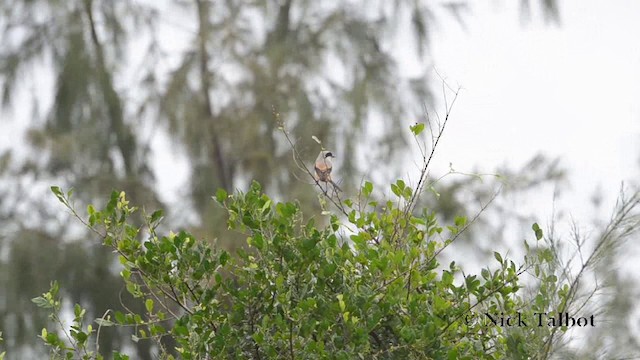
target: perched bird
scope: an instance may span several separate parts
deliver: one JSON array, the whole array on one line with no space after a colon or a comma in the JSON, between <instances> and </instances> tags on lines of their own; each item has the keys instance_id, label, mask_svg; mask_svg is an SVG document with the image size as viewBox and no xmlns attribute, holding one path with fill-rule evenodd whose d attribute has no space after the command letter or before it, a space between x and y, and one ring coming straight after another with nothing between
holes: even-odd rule
<instances>
[{"instance_id":1,"label":"perched bird","mask_svg":"<svg viewBox=\"0 0 640 360\"><path fill-rule=\"evenodd\" d=\"M321 151L318 156L315 162L315 169L317 180L327 183L331 183L338 191L342 191L338 185L333 181L331 177L332 167L332 160L335 156L329 151Z\"/></svg>"}]
</instances>

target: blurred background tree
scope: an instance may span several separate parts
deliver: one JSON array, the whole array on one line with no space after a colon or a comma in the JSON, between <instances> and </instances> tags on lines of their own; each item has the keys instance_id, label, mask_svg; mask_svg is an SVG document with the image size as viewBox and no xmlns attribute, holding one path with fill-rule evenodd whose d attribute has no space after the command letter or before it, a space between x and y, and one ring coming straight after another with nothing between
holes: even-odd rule
<instances>
[{"instance_id":1,"label":"blurred background tree","mask_svg":"<svg viewBox=\"0 0 640 360\"><path fill-rule=\"evenodd\" d=\"M26 139L16 139L0 157L0 289L0 323L11 358L38 358L35 336L45 321L28 300L41 293L52 279L58 279L72 302L82 302L94 317L128 302L118 277L118 268L90 234L67 224L47 189L50 184L76 188L79 202L96 202L114 189L124 189L132 199L151 208L165 207L195 214L188 226L203 238L223 237L222 246L235 246L210 198L217 188L242 189L255 178L272 194L299 200L304 207L317 207L316 195L305 182L298 179L288 150L278 133L273 111L279 112L311 162L320 148L310 138L314 134L340 157L340 185L348 190L357 186L363 176L385 182L400 176L407 144L403 136L408 125L423 116L423 105L433 106L438 100L429 91L434 83L430 64L429 39L444 16L463 23L470 10L467 2L383 1L320 2L311 0L249 1L171 1L7 0L0 3L0 76L5 120L31 100L31 116ZM190 184L180 203L163 203L150 163L153 155L151 144L158 131L167 133L175 150L187 155ZM560 181L565 175L556 162L538 157L522 170L499 169L512 184L505 191L521 192L546 182ZM461 212L468 197L488 198L485 187L473 185L470 193L456 190L473 184L472 178L440 184L438 200L428 206L451 218ZM143 343L133 344L122 334L104 334L102 348L137 347L137 358L152 359L151 349ZM533 6L541 7L549 22L560 22L556 0L520 1L524 18ZM397 59L414 55L424 71L412 77L405 76ZM487 224L482 228L500 242L500 225ZM185 44L179 53L168 53L165 44L173 41ZM513 211L508 204L496 208L503 223ZM398 39L412 38L411 48L398 52ZM167 26L176 33L166 37L158 29ZM373 163L389 164L383 169Z\"/></svg>"}]
</instances>

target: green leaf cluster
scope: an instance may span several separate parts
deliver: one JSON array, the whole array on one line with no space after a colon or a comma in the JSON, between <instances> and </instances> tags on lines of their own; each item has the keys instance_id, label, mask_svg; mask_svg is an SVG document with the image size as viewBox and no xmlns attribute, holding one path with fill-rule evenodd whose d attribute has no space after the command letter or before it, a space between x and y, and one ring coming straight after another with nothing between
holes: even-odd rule
<instances>
[{"instance_id":1,"label":"green leaf cluster","mask_svg":"<svg viewBox=\"0 0 640 360\"><path fill-rule=\"evenodd\" d=\"M534 328L510 329L477 320L484 314L511 314L544 310L549 307L550 290L557 280L548 275L544 264L552 260L543 256L529 257L526 265L518 266L495 251L496 264L482 269L478 275L465 274L455 262L442 267L438 257L468 225L467 218L457 217L452 225L440 226L435 212L424 209L419 216L411 214L406 207L413 190L400 180L391 186L397 201L369 201L374 186L367 181L363 186L364 204L345 199L346 218L329 215L328 224L320 226L316 217L305 217L296 202L274 202L255 181L246 193L228 194L220 189L214 198L228 213L228 228L243 234L247 245L233 255L185 232L157 234L162 212L157 211L148 216L144 228L136 228L128 219L137 209L130 206L124 192L114 192L104 209L99 211L90 205L87 225L103 236L104 244L117 252L123 268L121 274L129 293L143 300L145 312L114 312L96 320L97 327L126 326L133 328L133 341L151 340L161 345L163 337L170 337L176 344L171 350L161 346L164 358L201 359L205 357L259 359L275 358L334 359L478 359L527 358L534 357L550 330ZM83 349L95 331L91 326L83 327L84 310L77 304L68 342L45 329L41 337L54 353ZM526 266L540 268L541 288L533 307L520 296L521 279ZM41 307L59 312L58 288L55 283L51 291L33 301ZM54 187L53 192L66 206L70 202L60 189ZM536 238L542 231L534 228Z\"/></svg>"}]
</instances>

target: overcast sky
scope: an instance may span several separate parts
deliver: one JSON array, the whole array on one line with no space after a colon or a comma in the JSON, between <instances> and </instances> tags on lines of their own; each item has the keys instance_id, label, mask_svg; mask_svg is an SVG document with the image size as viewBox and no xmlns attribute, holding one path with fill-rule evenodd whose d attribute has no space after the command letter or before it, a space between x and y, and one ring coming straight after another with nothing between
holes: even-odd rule
<instances>
[{"instance_id":1,"label":"overcast sky","mask_svg":"<svg viewBox=\"0 0 640 360\"><path fill-rule=\"evenodd\" d=\"M541 152L552 157L560 157L563 165L569 169L572 188L563 203L572 206L578 218L588 215L580 211L598 185L604 190L606 208L611 208L621 182L639 177L640 151L640 0L597 1L571 0L560 2L561 24L545 25L540 11L535 11L529 23L520 21L517 1L493 1L473 2L471 15L466 17L464 28L452 21L445 21L435 33L432 47L437 71L451 82L464 88L454 110L454 115L440 153L459 170L470 170L475 166L484 171L491 171L501 164L521 166L535 154ZM551 197L540 200L539 209L551 210Z\"/></svg>"},{"instance_id":2,"label":"overcast sky","mask_svg":"<svg viewBox=\"0 0 640 360\"><path fill-rule=\"evenodd\" d=\"M569 216L587 228L594 214L589 204L592 193L599 188L604 198L599 217L605 222L615 202L622 181L640 184L640 0L599 1L595 0L560 0L561 24L546 26L539 11L535 12L530 22L523 24L519 19L517 1L472 1L472 14L466 17L464 29L453 21L445 21L435 34L432 49L436 68L447 80L464 88L458 100L439 156L445 163L452 162L457 171L468 171L477 166L480 171L491 172L499 165L508 164L518 168L537 153L541 152L551 157L559 157L569 172L570 186L556 204L567 212L565 230ZM520 206L532 206L542 225L551 218L553 203L552 188ZM628 242L624 249L625 259L615 266L629 276L637 277L639 245ZM638 333L638 322L630 319Z\"/></svg>"}]
</instances>

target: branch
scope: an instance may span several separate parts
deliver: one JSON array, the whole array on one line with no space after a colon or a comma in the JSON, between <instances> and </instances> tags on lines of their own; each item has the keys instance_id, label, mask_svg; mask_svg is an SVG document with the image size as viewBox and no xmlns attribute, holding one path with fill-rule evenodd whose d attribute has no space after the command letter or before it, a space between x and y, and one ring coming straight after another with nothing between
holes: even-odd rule
<instances>
[{"instance_id":1,"label":"branch","mask_svg":"<svg viewBox=\"0 0 640 360\"><path fill-rule=\"evenodd\" d=\"M96 52L96 59L99 78L99 84L107 109L109 119L116 138L117 146L123 160L126 174L127 176L135 175L134 161L135 143L135 138L124 122L122 105L120 97L114 88L112 78L107 68L102 44L99 40L92 8L93 0L85 0L84 3L85 12L89 23L92 42Z\"/></svg>"},{"instance_id":2,"label":"branch","mask_svg":"<svg viewBox=\"0 0 640 360\"><path fill-rule=\"evenodd\" d=\"M202 0L196 0L199 23L198 40L200 60L200 77L201 83L200 89L204 104L204 113L210 124L208 134L211 137L212 151L211 155L216 164L218 179L221 185L227 192L231 191L232 180L228 172L229 169L225 161L221 148L220 140L218 136L219 128L213 113L213 109L209 93L211 87L209 69L209 56L206 48L209 29L209 14L208 1Z\"/></svg>"},{"instance_id":3,"label":"branch","mask_svg":"<svg viewBox=\"0 0 640 360\"><path fill-rule=\"evenodd\" d=\"M631 215L631 211L640 205L640 193L636 193L628 201L624 199L624 194L622 193L616 205L618 209L614 213L610 222L605 229L594 249L591 253L570 285L569 291L566 300L560 309L558 309L558 313L565 312L568 307L573 304L576 298L580 281L586 270L594 265L607 247L616 245L616 240L622 239L638 229L640 223L640 219L628 226L621 233L615 234L629 219ZM543 358L549 358L552 346L551 346L558 329L558 327L554 327L551 332L544 345L544 354Z\"/></svg>"},{"instance_id":4,"label":"branch","mask_svg":"<svg viewBox=\"0 0 640 360\"><path fill-rule=\"evenodd\" d=\"M279 114L274 107L273 112L280 129L291 148L295 162L299 169L307 173L307 174L314 182L317 187L330 202L337 208L338 208L343 215L348 216L348 213L344 207L337 191L334 187L331 196L327 189L323 188L318 179L313 174L310 169L306 166L304 161L295 144L291 138ZM336 194L337 201L334 199L333 194Z\"/></svg>"},{"instance_id":5,"label":"branch","mask_svg":"<svg viewBox=\"0 0 640 360\"><path fill-rule=\"evenodd\" d=\"M428 171L430 164L434 157L438 145L441 138L444 133L447 124L452 110L459 93L460 88L454 91L454 98L450 105L448 103L446 97L445 86L451 89L443 79L443 88L446 111L444 121L441 123L437 120L437 130L433 130L428 113L424 110L428 127L432 134L432 139L433 145L427 157L421 146L419 146L423 159L423 163L418 183L410 199L406 205L403 214L403 219L408 219L411 215L417 204L419 198L424 188L425 183L428 176ZM389 240L390 244L395 239L401 229L398 227L399 221L397 221L394 227L394 231Z\"/></svg>"}]
</instances>

